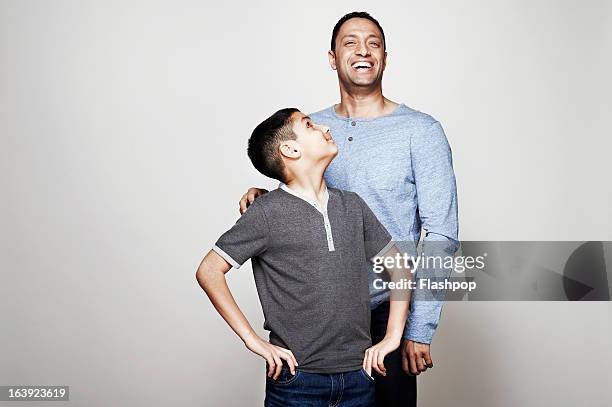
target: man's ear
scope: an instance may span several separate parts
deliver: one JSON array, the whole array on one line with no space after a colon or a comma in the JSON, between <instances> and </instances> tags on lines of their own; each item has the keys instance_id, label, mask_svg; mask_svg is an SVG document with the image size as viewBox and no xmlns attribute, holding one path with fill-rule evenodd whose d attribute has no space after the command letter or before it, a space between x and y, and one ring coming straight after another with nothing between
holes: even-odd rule
<instances>
[{"instance_id":1,"label":"man's ear","mask_svg":"<svg viewBox=\"0 0 612 407\"><path fill-rule=\"evenodd\" d=\"M288 140L283 142L282 142L279 148L280 154L285 157L292 159L296 159L301 157L301 150L299 144L294 140Z\"/></svg>"},{"instance_id":2,"label":"man's ear","mask_svg":"<svg viewBox=\"0 0 612 407\"><path fill-rule=\"evenodd\" d=\"M383 72L386 68L387 62L387 51L384 52L383 63Z\"/></svg>"},{"instance_id":3,"label":"man's ear","mask_svg":"<svg viewBox=\"0 0 612 407\"><path fill-rule=\"evenodd\" d=\"M335 52L331 50L329 50L328 53L328 57L329 63L332 69L335 70L337 69L336 62Z\"/></svg>"}]
</instances>

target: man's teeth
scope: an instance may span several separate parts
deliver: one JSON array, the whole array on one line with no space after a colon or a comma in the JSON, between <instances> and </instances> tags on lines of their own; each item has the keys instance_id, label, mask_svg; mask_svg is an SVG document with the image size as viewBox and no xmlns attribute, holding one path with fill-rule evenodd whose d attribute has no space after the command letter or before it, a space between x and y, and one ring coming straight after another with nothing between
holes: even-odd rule
<instances>
[{"instance_id":1,"label":"man's teeth","mask_svg":"<svg viewBox=\"0 0 612 407\"><path fill-rule=\"evenodd\" d=\"M353 64L352 67L356 69L360 69L362 68L367 69L372 68L372 64L368 62L357 62Z\"/></svg>"}]
</instances>

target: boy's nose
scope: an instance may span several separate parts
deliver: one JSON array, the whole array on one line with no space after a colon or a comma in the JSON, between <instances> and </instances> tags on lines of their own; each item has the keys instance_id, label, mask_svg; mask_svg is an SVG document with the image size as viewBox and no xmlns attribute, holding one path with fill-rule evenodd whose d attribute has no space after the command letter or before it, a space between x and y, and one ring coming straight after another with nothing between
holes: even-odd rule
<instances>
[{"instance_id":1,"label":"boy's nose","mask_svg":"<svg viewBox=\"0 0 612 407\"><path fill-rule=\"evenodd\" d=\"M324 133L326 133L330 132L330 128L326 126L320 124L316 124L316 127Z\"/></svg>"},{"instance_id":2,"label":"boy's nose","mask_svg":"<svg viewBox=\"0 0 612 407\"><path fill-rule=\"evenodd\" d=\"M329 141L330 140L332 139L332 136L329 128L327 127L325 127L323 128L324 134L325 139Z\"/></svg>"}]
</instances>

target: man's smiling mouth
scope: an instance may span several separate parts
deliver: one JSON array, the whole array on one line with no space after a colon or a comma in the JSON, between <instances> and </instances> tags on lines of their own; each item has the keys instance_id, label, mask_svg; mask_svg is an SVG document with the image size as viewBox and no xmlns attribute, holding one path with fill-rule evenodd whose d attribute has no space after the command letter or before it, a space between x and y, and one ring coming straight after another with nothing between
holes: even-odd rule
<instances>
[{"instance_id":1,"label":"man's smiling mouth","mask_svg":"<svg viewBox=\"0 0 612 407\"><path fill-rule=\"evenodd\" d=\"M371 62L367 61L357 61L352 64L351 67L357 71L362 72L364 72L369 71L373 69L373 65Z\"/></svg>"}]
</instances>

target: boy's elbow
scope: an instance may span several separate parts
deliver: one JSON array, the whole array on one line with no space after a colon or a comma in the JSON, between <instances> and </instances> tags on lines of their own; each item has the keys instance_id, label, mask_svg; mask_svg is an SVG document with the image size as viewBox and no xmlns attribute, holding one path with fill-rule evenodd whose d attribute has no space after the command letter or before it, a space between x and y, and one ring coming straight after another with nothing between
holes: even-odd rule
<instances>
[{"instance_id":1,"label":"boy's elbow","mask_svg":"<svg viewBox=\"0 0 612 407\"><path fill-rule=\"evenodd\" d=\"M201 282L203 282L205 278L205 271L201 266L196 270L195 275L196 281L201 284Z\"/></svg>"},{"instance_id":2,"label":"boy's elbow","mask_svg":"<svg viewBox=\"0 0 612 407\"><path fill-rule=\"evenodd\" d=\"M203 288L210 279L211 273L211 265L209 260L210 254L209 252L204 258L197 269L195 274L196 280L201 287Z\"/></svg>"},{"instance_id":3,"label":"boy's elbow","mask_svg":"<svg viewBox=\"0 0 612 407\"><path fill-rule=\"evenodd\" d=\"M209 285L218 277L222 277L230 268L228 264L217 254L213 251L210 251L200 264L195 274L196 280L200 286L204 289Z\"/></svg>"},{"instance_id":4,"label":"boy's elbow","mask_svg":"<svg viewBox=\"0 0 612 407\"><path fill-rule=\"evenodd\" d=\"M200 266L196 271L195 276L197 282L203 289L207 281L207 272L205 267Z\"/></svg>"}]
</instances>

